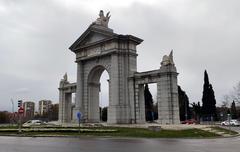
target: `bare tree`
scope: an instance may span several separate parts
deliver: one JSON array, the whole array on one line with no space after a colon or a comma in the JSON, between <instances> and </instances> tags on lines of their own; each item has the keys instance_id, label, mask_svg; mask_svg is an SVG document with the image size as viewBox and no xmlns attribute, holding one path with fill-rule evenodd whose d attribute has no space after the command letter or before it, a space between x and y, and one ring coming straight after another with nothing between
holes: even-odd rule
<instances>
[{"instance_id":1,"label":"bare tree","mask_svg":"<svg viewBox=\"0 0 240 152\"><path fill-rule=\"evenodd\" d=\"M235 85L237 86L234 86L232 91L230 93L223 96L222 107L227 107L231 104L230 103L234 101L238 104L240 104L240 82L239 82Z\"/></svg>"},{"instance_id":2,"label":"bare tree","mask_svg":"<svg viewBox=\"0 0 240 152\"><path fill-rule=\"evenodd\" d=\"M229 95L225 95L224 94L223 99L221 107L228 107L230 102L232 101L231 97Z\"/></svg>"},{"instance_id":3,"label":"bare tree","mask_svg":"<svg viewBox=\"0 0 240 152\"><path fill-rule=\"evenodd\" d=\"M239 104L240 102L240 82L238 82L236 86L233 87L233 90L231 94L231 98L236 102Z\"/></svg>"}]
</instances>

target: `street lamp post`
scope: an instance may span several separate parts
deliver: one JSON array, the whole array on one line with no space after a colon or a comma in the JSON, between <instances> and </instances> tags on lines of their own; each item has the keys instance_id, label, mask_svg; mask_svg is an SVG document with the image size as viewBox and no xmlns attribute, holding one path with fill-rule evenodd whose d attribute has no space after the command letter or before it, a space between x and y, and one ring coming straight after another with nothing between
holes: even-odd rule
<instances>
[{"instance_id":1,"label":"street lamp post","mask_svg":"<svg viewBox=\"0 0 240 152\"><path fill-rule=\"evenodd\" d=\"M230 119L231 121L231 116L228 112L227 117L228 115L228 120L229 132L231 128Z\"/></svg>"},{"instance_id":2,"label":"street lamp post","mask_svg":"<svg viewBox=\"0 0 240 152\"><path fill-rule=\"evenodd\" d=\"M14 118L13 119L14 115L14 102L12 98L11 97L12 109L11 122L13 126L14 122L13 120Z\"/></svg>"},{"instance_id":3,"label":"street lamp post","mask_svg":"<svg viewBox=\"0 0 240 152\"><path fill-rule=\"evenodd\" d=\"M14 102L12 98L11 97L12 109L12 113L14 113Z\"/></svg>"}]
</instances>

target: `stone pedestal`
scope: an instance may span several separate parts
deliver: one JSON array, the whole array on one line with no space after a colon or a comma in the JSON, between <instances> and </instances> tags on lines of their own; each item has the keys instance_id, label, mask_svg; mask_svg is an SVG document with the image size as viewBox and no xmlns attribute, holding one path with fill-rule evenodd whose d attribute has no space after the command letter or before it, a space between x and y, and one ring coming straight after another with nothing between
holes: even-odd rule
<instances>
[{"instance_id":1,"label":"stone pedestal","mask_svg":"<svg viewBox=\"0 0 240 152\"><path fill-rule=\"evenodd\" d=\"M59 122L62 123L70 123L71 121L71 114L72 98L72 94L67 92L65 92L67 91L63 88L69 84L69 82L67 81L63 81L63 79L60 83L59 92Z\"/></svg>"},{"instance_id":2,"label":"stone pedestal","mask_svg":"<svg viewBox=\"0 0 240 152\"><path fill-rule=\"evenodd\" d=\"M180 123L179 112L178 93L177 81L177 77L178 73L176 71L176 67L173 65L166 65L168 66L162 65L160 69L161 75L160 80L157 84L157 92L158 112L158 122L161 124L178 124Z\"/></svg>"}]
</instances>

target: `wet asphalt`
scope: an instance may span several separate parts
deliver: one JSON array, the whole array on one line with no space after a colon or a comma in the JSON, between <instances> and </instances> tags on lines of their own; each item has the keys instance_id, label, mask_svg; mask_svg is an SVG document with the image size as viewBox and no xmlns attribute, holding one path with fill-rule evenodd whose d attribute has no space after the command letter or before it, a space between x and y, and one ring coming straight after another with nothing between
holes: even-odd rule
<instances>
[{"instance_id":1,"label":"wet asphalt","mask_svg":"<svg viewBox=\"0 0 240 152\"><path fill-rule=\"evenodd\" d=\"M154 139L132 138L129 139L125 138L94 138L90 137L76 138L68 138L62 137L58 138L54 137L8 137L0 136L0 152L240 152L240 137L223 138L211 139Z\"/></svg>"}]
</instances>

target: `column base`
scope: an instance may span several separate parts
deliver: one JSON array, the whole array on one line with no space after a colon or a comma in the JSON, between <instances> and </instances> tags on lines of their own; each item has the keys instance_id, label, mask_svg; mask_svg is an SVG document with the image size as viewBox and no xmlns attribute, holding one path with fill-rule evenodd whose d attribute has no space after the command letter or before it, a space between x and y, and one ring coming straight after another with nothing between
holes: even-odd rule
<instances>
[{"instance_id":1,"label":"column base","mask_svg":"<svg viewBox=\"0 0 240 152\"><path fill-rule=\"evenodd\" d=\"M72 123L78 123L78 119L77 114L79 111L81 113L81 117L80 121L83 122L83 117L84 119L83 112L81 112L81 108L79 107L75 107L74 109L73 107L72 118Z\"/></svg>"}]
</instances>

